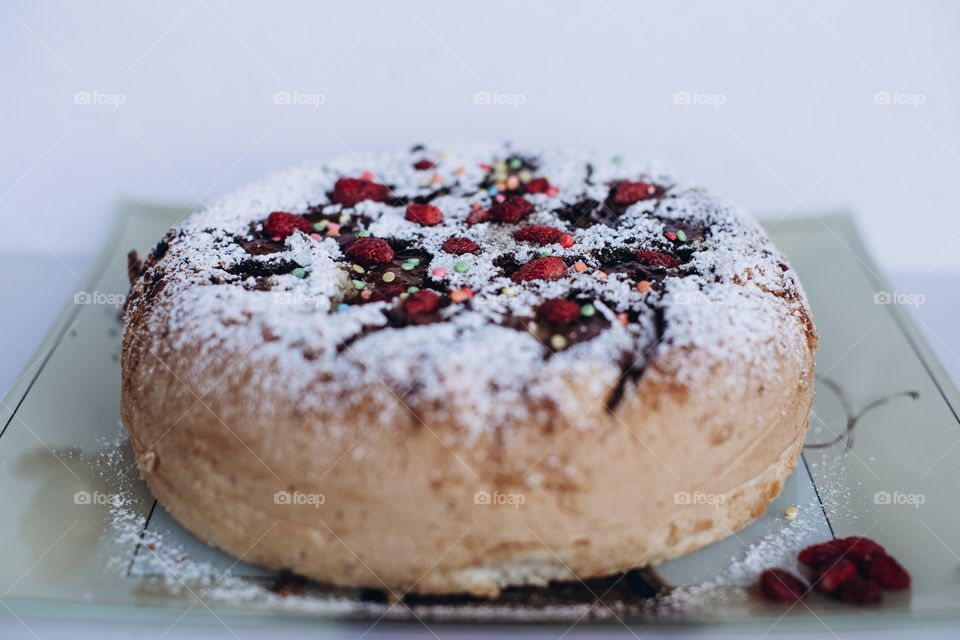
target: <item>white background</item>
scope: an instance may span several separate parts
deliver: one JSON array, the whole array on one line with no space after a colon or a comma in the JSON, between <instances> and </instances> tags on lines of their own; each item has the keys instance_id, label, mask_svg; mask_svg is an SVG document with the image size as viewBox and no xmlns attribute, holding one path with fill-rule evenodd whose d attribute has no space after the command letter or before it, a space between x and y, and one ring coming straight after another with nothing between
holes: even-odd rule
<instances>
[{"instance_id":1,"label":"white background","mask_svg":"<svg viewBox=\"0 0 960 640\"><path fill-rule=\"evenodd\" d=\"M663 157L678 171L760 213L802 214L839 206L854 206L880 263L889 270L960 272L960 227L956 197L960 159L960 2L616 2L430 2L422 1L233 3L219 0L48 2L1 0L2 98L0 105L0 250L92 255L101 242L118 196L150 197L170 201L205 201L260 175L306 159L427 141L511 140L547 147L570 146ZM276 105L276 91L308 93L323 105ZM508 93L522 106L474 104L477 91ZM75 92L89 92L92 102L123 100L122 106L74 103ZM876 104L875 93L887 92L894 104ZM684 91L694 104L676 104L676 93Z\"/></svg>"}]
</instances>

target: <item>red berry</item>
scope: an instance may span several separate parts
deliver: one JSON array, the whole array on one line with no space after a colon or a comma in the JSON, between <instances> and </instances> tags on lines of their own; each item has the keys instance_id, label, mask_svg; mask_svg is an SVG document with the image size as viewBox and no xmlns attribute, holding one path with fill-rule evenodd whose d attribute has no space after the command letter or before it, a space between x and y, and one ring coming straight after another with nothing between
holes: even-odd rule
<instances>
[{"instance_id":1,"label":"red berry","mask_svg":"<svg viewBox=\"0 0 960 640\"><path fill-rule=\"evenodd\" d=\"M539 308L537 313L538 317L551 324L563 324L571 322L580 317L580 305L575 302L564 299L552 299L544 302Z\"/></svg>"},{"instance_id":2,"label":"red berry","mask_svg":"<svg viewBox=\"0 0 960 640\"><path fill-rule=\"evenodd\" d=\"M908 589L911 584L911 577L897 560L885 554L872 554L868 559L858 562L859 566L865 577L877 583L880 587L890 590L899 590Z\"/></svg>"},{"instance_id":3,"label":"red berry","mask_svg":"<svg viewBox=\"0 0 960 640\"><path fill-rule=\"evenodd\" d=\"M465 220L468 225L472 225L487 221L490 217L490 209L474 209Z\"/></svg>"},{"instance_id":4,"label":"red berry","mask_svg":"<svg viewBox=\"0 0 960 640\"><path fill-rule=\"evenodd\" d=\"M411 294L403 301L402 306L405 313L411 317L430 315L438 310L440 301L439 296L434 292L430 290L421 290Z\"/></svg>"},{"instance_id":5,"label":"red berry","mask_svg":"<svg viewBox=\"0 0 960 640\"><path fill-rule=\"evenodd\" d=\"M512 235L516 240L530 242L541 245L559 243L565 234L561 230L554 227L537 225L532 225L521 228Z\"/></svg>"},{"instance_id":6,"label":"red berry","mask_svg":"<svg viewBox=\"0 0 960 640\"><path fill-rule=\"evenodd\" d=\"M676 257L662 252L650 250L644 250L637 253L637 259L641 262L648 266L667 268L674 268L680 265L681 261Z\"/></svg>"},{"instance_id":7,"label":"red berry","mask_svg":"<svg viewBox=\"0 0 960 640\"><path fill-rule=\"evenodd\" d=\"M429 204L411 203L407 206L406 213L406 219L427 226L433 226L440 223L443 219L443 215L439 208Z\"/></svg>"},{"instance_id":8,"label":"red berry","mask_svg":"<svg viewBox=\"0 0 960 640\"><path fill-rule=\"evenodd\" d=\"M428 159L421 159L413 164L413 168L419 171L422 171L432 169L436 167L436 164L432 161Z\"/></svg>"},{"instance_id":9,"label":"red berry","mask_svg":"<svg viewBox=\"0 0 960 640\"><path fill-rule=\"evenodd\" d=\"M761 573L759 580L761 592L769 601L784 603L794 603L803 599L808 591L806 584L799 578L787 570L781 569L767 569Z\"/></svg>"},{"instance_id":10,"label":"red berry","mask_svg":"<svg viewBox=\"0 0 960 640\"><path fill-rule=\"evenodd\" d=\"M856 566L852 561L842 558L830 563L822 565L815 575L816 575L814 582L817 589L827 593L833 593L849 581L860 579Z\"/></svg>"},{"instance_id":11,"label":"red berry","mask_svg":"<svg viewBox=\"0 0 960 640\"><path fill-rule=\"evenodd\" d=\"M656 186L652 184L640 181L636 182L631 182L625 181L616 185L613 196L613 203L621 205L629 205L639 201L655 197L659 193L660 189Z\"/></svg>"},{"instance_id":12,"label":"red berry","mask_svg":"<svg viewBox=\"0 0 960 640\"><path fill-rule=\"evenodd\" d=\"M563 248L568 248L572 247L574 243L574 239L572 235L567 234L563 234L560 239L560 243Z\"/></svg>"},{"instance_id":13,"label":"red berry","mask_svg":"<svg viewBox=\"0 0 960 640\"><path fill-rule=\"evenodd\" d=\"M545 193L552 187L546 178L541 177L530 180L526 185L526 192L535 194L540 193Z\"/></svg>"},{"instance_id":14,"label":"red berry","mask_svg":"<svg viewBox=\"0 0 960 640\"><path fill-rule=\"evenodd\" d=\"M535 209L532 203L520 196L510 196L503 201L495 204L490 207L489 214L493 219L507 223L516 223L531 214Z\"/></svg>"},{"instance_id":15,"label":"red berry","mask_svg":"<svg viewBox=\"0 0 960 640\"><path fill-rule=\"evenodd\" d=\"M838 540L831 540L826 542L813 545L807 547L798 553L797 559L801 564L814 569L818 568L827 563L834 561L842 555L844 551Z\"/></svg>"},{"instance_id":16,"label":"red berry","mask_svg":"<svg viewBox=\"0 0 960 640\"><path fill-rule=\"evenodd\" d=\"M263 226L266 234L271 237L285 238L292 234L294 231L298 230L308 234L313 232L312 224L302 216L295 214L284 212L272 212L268 217Z\"/></svg>"},{"instance_id":17,"label":"red berry","mask_svg":"<svg viewBox=\"0 0 960 640\"><path fill-rule=\"evenodd\" d=\"M882 593L879 585L872 581L857 579L846 582L838 591L835 595L842 601L847 603L861 605L867 605L879 603L882 598Z\"/></svg>"},{"instance_id":18,"label":"red berry","mask_svg":"<svg viewBox=\"0 0 960 640\"><path fill-rule=\"evenodd\" d=\"M835 541L838 547L845 553L849 555L856 560L868 559L874 555L886 555L885 548L869 538L854 536L850 537L842 538Z\"/></svg>"},{"instance_id":19,"label":"red berry","mask_svg":"<svg viewBox=\"0 0 960 640\"><path fill-rule=\"evenodd\" d=\"M340 178L335 183L332 200L344 206L351 207L362 201L369 200L377 202L386 202L390 196L390 191L388 187L365 179L347 178Z\"/></svg>"},{"instance_id":20,"label":"red berry","mask_svg":"<svg viewBox=\"0 0 960 640\"><path fill-rule=\"evenodd\" d=\"M361 264L366 265L373 265L388 262L394 259L395 255L394 251L386 241L381 239L370 237L365 237L353 241L347 248L345 252L348 257Z\"/></svg>"},{"instance_id":21,"label":"red berry","mask_svg":"<svg viewBox=\"0 0 960 640\"><path fill-rule=\"evenodd\" d=\"M370 300L371 302L384 301L389 301L403 293L404 289L403 285L391 284L379 285L374 289Z\"/></svg>"},{"instance_id":22,"label":"red berry","mask_svg":"<svg viewBox=\"0 0 960 640\"><path fill-rule=\"evenodd\" d=\"M459 255L476 252L480 248L474 241L464 237L451 237L442 244L442 250L446 252Z\"/></svg>"},{"instance_id":23,"label":"red berry","mask_svg":"<svg viewBox=\"0 0 960 640\"><path fill-rule=\"evenodd\" d=\"M522 266L510 276L514 282L522 282L536 280L551 280L561 278L567 274L567 267L563 260L557 257L551 256L535 259Z\"/></svg>"}]
</instances>

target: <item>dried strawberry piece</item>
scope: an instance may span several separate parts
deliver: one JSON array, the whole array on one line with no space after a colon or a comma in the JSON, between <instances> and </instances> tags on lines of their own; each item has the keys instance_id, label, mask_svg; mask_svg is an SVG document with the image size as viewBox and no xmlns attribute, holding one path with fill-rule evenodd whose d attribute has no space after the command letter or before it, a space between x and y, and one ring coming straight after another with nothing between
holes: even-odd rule
<instances>
[{"instance_id":1,"label":"dried strawberry piece","mask_svg":"<svg viewBox=\"0 0 960 640\"><path fill-rule=\"evenodd\" d=\"M371 302L386 301L392 300L404 292L404 288L402 285L390 284L377 286L373 291L370 300Z\"/></svg>"},{"instance_id":2,"label":"dried strawberry piece","mask_svg":"<svg viewBox=\"0 0 960 640\"><path fill-rule=\"evenodd\" d=\"M835 541L838 547L855 560L866 560L875 555L886 555L886 550L879 544L868 538L857 536L842 538Z\"/></svg>"},{"instance_id":3,"label":"dried strawberry piece","mask_svg":"<svg viewBox=\"0 0 960 640\"><path fill-rule=\"evenodd\" d=\"M524 265L511 275L511 279L515 282L522 282L536 280L549 280L561 278L567 274L567 267L563 260L557 257L551 256L535 259Z\"/></svg>"},{"instance_id":4,"label":"dried strawberry piece","mask_svg":"<svg viewBox=\"0 0 960 640\"><path fill-rule=\"evenodd\" d=\"M560 242L561 238L565 235L563 231L554 227L538 225L532 225L521 228L512 235L516 240L530 242L541 245L556 243Z\"/></svg>"},{"instance_id":5,"label":"dried strawberry piece","mask_svg":"<svg viewBox=\"0 0 960 640\"><path fill-rule=\"evenodd\" d=\"M815 569L823 565L834 561L843 555L844 549L838 540L832 540L809 546L800 551L797 557L798 562L808 567Z\"/></svg>"},{"instance_id":6,"label":"dried strawberry piece","mask_svg":"<svg viewBox=\"0 0 960 640\"><path fill-rule=\"evenodd\" d=\"M395 255L394 251L386 241L381 239L370 237L364 237L356 240L349 245L346 249L345 254L350 258L356 262L365 265L374 265L388 262L394 259Z\"/></svg>"},{"instance_id":7,"label":"dried strawberry piece","mask_svg":"<svg viewBox=\"0 0 960 640\"><path fill-rule=\"evenodd\" d=\"M507 223L516 223L531 214L535 209L532 203L520 196L510 196L502 202L497 203L490 207L489 212L490 217L496 220Z\"/></svg>"},{"instance_id":8,"label":"dried strawberry piece","mask_svg":"<svg viewBox=\"0 0 960 640\"><path fill-rule=\"evenodd\" d=\"M411 294L403 301L402 306L404 312L411 317L415 317L429 315L436 312L439 308L440 300L439 296L434 292L430 290L421 290Z\"/></svg>"},{"instance_id":9,"label":"dried strawberry piece","mask_svg":"<svg viewBox=\"0 0 960 640\"><path fill-rule=\"evenodd\" d=\"M271 237L285 238L292 234L294 231L298 230L308 234L313 232L313 228L310 222L300 215L284 212L277 211L270 213L263 226L265 233Z\"/></svg>"},{"instance_id":10,"label":"dried strawberry piece","mask_svg":"<svg viewBox=\"0 0 960 640\"><path fill-rule=\"evenodd\" d=\"M874 582L884 589L893 590L899 590L908 589L911 584L911 577L899 562L889 555L883 554L872 554L869 559L857 562L865 577Z\"/></svg>"},{"instance_id":11,"label":"dried strawberry piece","mask_svg":"<svg viewBox=\"0 0 960 640\"><path fill-rule=\"evenodd\" d=\"M353 178L339 178L335 184L332 199L334 203L338 203L344 206L351 207L362 201L369 200L377 202L386 202L390 196L390 191L388 187L370 180Z\"/></svg>"},{"instance_id":12,"label":"dried strawberry piece","mask_svg":"<svg viewBox=\"0 0 960 640\"><path fill-rule=\"evenodd\" d=\"M613 196L613 203L620 205L629 205L639 201L655 197L660 192L660 188L653 184L641 181L633 182L625 181L616 185Z\"/></svg>"},{"instance_id":13,"label":"dried strawberry piece","mask_svg":"<svg viewBox=\"0 0 960 640\"><path fill-rule=\"evenodd\" d=\"M879 603L882 599L882 593L879 585L871 580L864 580L857 578L847 582L839 588L835 595L842 601L847 603L859 605L867 605Z\"/></svg>"},{"instance_id":14,"label":"dried strawberry piece","mask_svg":"<svg viewBox=\"0 0 960 640\"><path fill-rule=\"evenodd\" d=\"M675 268L681 264L680 259L672 255L657 251L651 250L642 250L637 253L637 259L645 265L666 268Z\"/></svg>"},{"instance_id":15,"label":"dried strawberry piece","mask_svg":"<svg viewBox=\"0 0 960 640\"><path fill-rule=\"evenodd\" d=\"M407 206L406 213L406 219L427 226L433 226L440 223L443 219L443 215L440 209L435 206L429 204L415 203L411 203Z\"/></svg>"},{"instance_id":16,"label":"dried strawberry piece","mask_svg":"<svg viewBox=\"0 0 960 640\"><path fill-rule=\"evenodd\" d=\"M759 579L760 589L763 595L770 601L784 603L793 603L798 602L804 598L808 590L807 585L799 578L787 570L781 569L767 569L761 573Z\"/></svg>"},{"instance_id":17,"label":"dried strawberry piece","mask_svg":"<svg viewBox=\"0 0 960 640\"><path fill-rule=\"evenodd\" d=\"M465 220L468 225L472 225L487 221L490 217L490 209L474 209Z\"/></svg>"},{"instance_id":18,"label":"dried strawberry piece","mask_svg":"<svg viewBox=\"0 0 960 640\"><path fill-rule=\"evenodd\" d=\"M436 163L428 159L421 159L413 164L413 168L419 171L422 171L432 169L436 167Z\"/></svg>"},{"instance_id":19,"label":"dried strawberry piece","mask_svg":"<svg viewBox=\"0 0 960 640\"><path fill-rule=\"evenodd\" d=\"M565 324L573 321L580 317L581 311L580 305L575 302L564 299L552 299L544 302L538 310L537 314L539 318L551 324Z\"/></svg>"},{"instance_id":20,"label":"dried strawberry piece","mask_svg":"<svg viewBox=\"0 0 960 640\"><path fill-rule=\"evenodd\" d=\"M860 579L856 566L852 561L842 558L832 563L823 565L817 570L814 582L817 589L827 593L831 593L835 592L847 582Z\"/></svg>"},{"instance_id":21,"label":"dried strawberry piece","mask_svg":"<svg viewBox=\"0 0 960 640\"><path fill-rule=\"evenodd\" d=\"M526 185L526 192L535 194L542 193L546 193L551 187L549 181L543 177L530 180Z\"/></svg>"},{"instance_id":22,"label":"dried strawberry piece","mask_svg":"<svg viewBox=\"0 0 960 640\"><path fill-rule=\"evenodd\" d=\"M448 253L459 255L476 252L479 248L476 242L464 237L452 237L447 239L442 246L442 250Z\"/></svg>"}]
</instances>

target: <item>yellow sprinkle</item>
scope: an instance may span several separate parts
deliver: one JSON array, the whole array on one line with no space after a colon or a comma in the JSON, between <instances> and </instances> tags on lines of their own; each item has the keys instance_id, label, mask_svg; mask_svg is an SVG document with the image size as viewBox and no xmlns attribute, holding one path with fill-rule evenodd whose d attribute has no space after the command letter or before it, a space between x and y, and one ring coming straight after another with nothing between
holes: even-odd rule
<instances>
[{"instance_id":1,"label":"yellow sprinkle","mask_svg":"<svg viewBox=\"0 0 960 640\"><path fill-rule=\"evenodd\" d=\"M554 334L550 339L550 343L551 347L555 350L561 350L567 346L568 342L564 336L559 334Z\"/></svg>"},{"instance_id":2,"label":"yellow sprinkle","mask_svg":"<svg viewBox=\"0 0 960 640\"><path fill-rule=\"evenodd\" d=\"M645 293L650 290L651 286L650 282L646 280L643 280L638 283L636 288L639 293Z\"/></svg>"},{"instance_id":3,"label":"yellow sprinkle","mask_svg":"<svg viewBox=\"0 0 960 640\"><path fill-rule=\"evenodd\" d=\"M390 271L386 271L382 276L382 280L385 282L389 283L395 280L396 276L395 272Z\"/></svg>"},{"instance_id":4,"label":"yellow sprinkle","mask_svg":"<svg viewBox=\"0 0 960 640\"><path fill-rule=\"evenodd\" d=\"M361 274L365 273L365 269L362 266L354 264L352 267L353 271L359 274Z\"/></svg>"},{"instance_id":5,"label":"yellow sprinkle","mask_svg":"<svg viewBox=\"0 0 960 640\"><path fill-rule=\"evenodd\" d=\"M573 266L575 271L579 273L581 273L587 269L587 265L582 261L577 261Z\"/></svg>"},{"instance_id":6,"label":"yellow sprinkle","mask_svg":"<svg viewBox=\"0 0 960 640\"><path fill-rule=\"evenodd\" d=\"M512 297L517 295L517 289L510 287L506 287L501 290L501 294L508 297Z\"/></svg>"},{"instance_id":7,"label":"yellow sprinkle","mask_svg":"<svg viewBox=\"0 0 960 640\"><path fill-rule=\"evenodd\" d=\"M789 506L784 509L784 515L787 520L794 520L798 517L799 513L799 508L796 506Z\"/></svg>"}]
</instances>

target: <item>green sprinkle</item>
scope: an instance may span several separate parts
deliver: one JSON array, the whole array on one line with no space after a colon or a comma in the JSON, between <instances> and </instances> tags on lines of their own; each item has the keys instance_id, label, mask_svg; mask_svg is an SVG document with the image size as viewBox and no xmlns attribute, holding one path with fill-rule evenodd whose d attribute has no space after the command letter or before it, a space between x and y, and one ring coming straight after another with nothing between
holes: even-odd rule
<instances>
[{"instance_id":1,"label":"green sprinkle","mask_svg":"<svg viewBox=\"0 0 960 640\"><path fill-rule=\"evenodd\" d=\"M581 315L585 317L590 317L594 316L596 311L594 305L588 303L581 306Z\"/></svg>"},{"instance_id":2,"label":"green sprinkle","mask_svg":"<svg viewBox=\"0 0 960 640\"><path fill-rule=\"evenodd\" d=\"M313 224L314 230L320 232L326 229L330 221L325 220L321 220Z\"/></svg>"},{"instance_id":3,"label":"green sprinkle","mask_svg":"<svg viewBox=\"0 0 960 640\"><path fill-rule=\"evenodd\" d=\"M623 163L624 159L622 155L618 154L615 154L611 159L612 163L616 165L620 165Z\"/></svg>"},{"instance_id":4,"label":"green sprinkle","mask_svg":"<svg viewBox=\"0 0 960 640\"><path fill-rule=\"evenodd\" d=\"M539 254L539 258L548 257L552 255L550 251L541 251Z\"/></svg>"},{"instance_id":5,"label":"green sprinkle","mask_svg":"<svg viewBox=\"0 0 960 640\"><path fill-rule=\"evenodd\" d=\"M361 274L365 273L365 269L362 266L354 264L352 267L353 271L359 274Z\"/></svg>"},{"instance_id":6,"label":"green sprinkle","mask_svg":"<svg viewBox=\"0 0 960 640\"><path fill-rule=\"evenodd\" d=\"M419 288L415 286L411 286L407 288L407 293L414 293L420 290L419 289Z\"/></svg>"},{"instance_id":7,"label":"green sprinkle","mask_svg":"<svg viewBox=\"0 0 960 640\"><path fill-rule=\"evenodd\" d=\"M682 242L684 242L687 240L687 236L683 230L678 230L676 233L677 238Z\"/></svg>"},{"instance_id":8,"label":"green sprinkle","mask_svg":"<svg viewBox=\"0 0 960 640\"><path fill-rule=\"evenodd\" d=\"M389 283L394 281L396 277L395 273L391 271L386 271L382 276L382 281Z\"/></svg>"},{"instance_id":9,"label":"green sprinkle","mask_svg":"<svg viewBox=\"0 0 960 640\"><path fill-rule=\"evenodd\" d=\"M458 260L454 266L454 271L458 273L464 273L469 270L469 266L466 261Z\"/></svg>"},{"instance_id":10,"label":"green sprinkle","mask_svg":"<svg viewBox=\"0 0 960 640\"><path fill-rule=\"evenodd\" d=\"M509 165L511 169L519 169L522 165L523 163L521 159L517 158L514 158L510 160Z\"/></svg>"},{"instance_id":11,"label":"green sprinkle","mask_svg":"<svg viewBox=\"0 0 960 640\"><path fill-rule=\"evenodd\" d=\"M366 284L364 281L360 280L353 280L352 282L357 290L361 290L365 288Z\"/></svg>"},{"instance_id":12,"label":"green sprinkle","mask_svg":"<svg viewBox=\"0 0 960 640\"><path fill-rule=\"evenodd\" d=\"M405 270L406 271L410 271L416 268L417 264L412 262L407 261L401 264L401 269Z\"/></svg>"},{"instance_id":13,"label":"green sprinkle","mask_svg":"<svg viewBox=\"0 0 960 640\"><path fill-rule=\"evenodd\" d=\"M361 230L356 233L357 237L361 237L361 238L365 237L369 237L371 235L370 231L366 230Z\"/></svg>"},{"instance_id":14,"label":"green sprinkle","mask_svg":"<svg viewBox=\"0 0 960 640\"><path fill-rule=\"evenodd\" d=\"M299 267L293 269L292 274L293 275L297 278L302 279L306 277L306 272L303 268Z\"/></svg>"}]
</instances>

